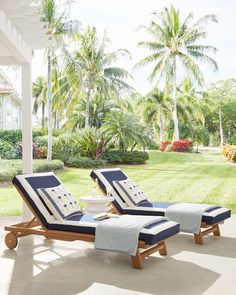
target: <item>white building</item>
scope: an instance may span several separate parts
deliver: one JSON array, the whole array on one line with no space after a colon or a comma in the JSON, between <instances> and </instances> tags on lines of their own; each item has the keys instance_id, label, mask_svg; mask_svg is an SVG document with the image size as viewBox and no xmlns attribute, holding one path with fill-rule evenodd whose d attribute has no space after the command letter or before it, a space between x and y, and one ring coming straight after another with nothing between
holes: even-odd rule
<instances>
[{"instance_id":1,"label":"white building","mask_svg":"<svg viewBox=\"0 0 236 295\"><path fill-rule=\"evenodd\" d=\"M8 130L21 129L21 112L22 104L21 100L9 80L4 73L0 70L0 130Z\"/></svg>"}]
</instances>

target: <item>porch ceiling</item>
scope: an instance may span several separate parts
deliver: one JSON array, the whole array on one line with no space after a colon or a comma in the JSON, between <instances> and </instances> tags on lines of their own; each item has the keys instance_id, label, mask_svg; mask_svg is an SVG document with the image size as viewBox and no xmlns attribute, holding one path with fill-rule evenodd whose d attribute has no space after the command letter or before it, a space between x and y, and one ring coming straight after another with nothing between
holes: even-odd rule
<instances>
[{"instance_id":1,"label":"porch ceiling","mask_svg":"<svg viewBox=\"0 0 236 295\"><path fill-rule=\"evenodd\" d=\"M26 63L30 63L31 57L31 51L34 49L40 49L48 46L49 42L44 28L39 16L37 12L38 8L35 4L32 4L32 0L1 0L0 3L0 65L9 65Z\"/></svg>"}]
</instances>

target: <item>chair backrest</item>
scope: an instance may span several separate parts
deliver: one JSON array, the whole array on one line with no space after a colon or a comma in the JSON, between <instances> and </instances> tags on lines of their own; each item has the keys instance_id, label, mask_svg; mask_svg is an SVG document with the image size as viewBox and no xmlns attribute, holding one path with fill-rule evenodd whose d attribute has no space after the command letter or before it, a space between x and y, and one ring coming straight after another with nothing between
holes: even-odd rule
<instances>
[{"instance_id":1,"label":"chair backrest","mask_svg":"<svg viewBox=\"0 0 236 295\"><path fill-rule=\"evenodd\" d=\"M40 196L37 190L39 188L48 188L57 186L61 184L60 180L51 172L47 173L38 173L30 174L18 175L13 178L12 182L17 189L18 189L21 194L27 201L31 207L31 208L35 214L39 219L45 227L48 227L48 222L55 220L55 219L51 212L48 208L45 203Z\"/></svg>"},{"instance_id":2,"label":"chair backrest","mask_svg":"<svg viewBox=\"0 0 236 295\"><path fill-rule=\"evenodd\" d=\"M97 180L99 186L105 195L106 194L110 193L114 198L114 202L113 203L116 208L119 212L122 212L122 208L123 209L127 207L127 205L125 201L121 196L114 186L113 181L117 181L124 180L128 179L128 178L120 168L109 168L105 169L101 169L93 170L90 174L91 177L94 181Z\"/></svg>"}]
</instances>

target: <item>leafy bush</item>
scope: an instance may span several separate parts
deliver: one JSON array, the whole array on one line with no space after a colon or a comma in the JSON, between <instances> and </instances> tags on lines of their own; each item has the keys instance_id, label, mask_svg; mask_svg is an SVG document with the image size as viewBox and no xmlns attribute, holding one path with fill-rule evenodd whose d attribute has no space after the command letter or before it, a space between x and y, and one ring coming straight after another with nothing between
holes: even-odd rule
<instances>
[{"instance_id":1,"label":"leafy bush","mask_svg":"<svg viewBox=\"0 0 236 295\"><path fill-rule=\"evenodd\" d=\"M48 145L48 136L46 135L44 136L39 136L35 138L35 141L39 147L47 147Z\"/></svg>"},{"instance_id":2,"label":"leafy bush","mask_svg":"<svg viewBox=\"0 0 236 295\"><path fill-rule=\"evenodd\" d=\"M91 159L87 157L83 157L73 156L75 157L71 157L66 163L66 164L68 167L83 168L91 168L104 166L106 165L106 161L105 160L97 159Z\"/></svg>"},{"instance_id":3,"label":"leafy bush","mask_svg":"<svg viewBox=\"0 0 236 295\"><path fill-rule=\"evenodd\" d=\"M192 150L192 141L190 140L179 140L174 142L166 141L162 142L160 148L161 151L172 152L170 151L179 152L191 152Z\"/></svg>"},{"instance_id":4,"label":"leafy bush","mask_svg":"<svg viewBox=\"0 0 236 295\"><path fill-rule=\"evenodd\" d=\"M60 136L54 139L53 144L53 158L55 159L59 159L63 161L65 163L72 157L77 155L79 150L78 147L79 147L78 136L76 136L76 133L65 133L64 135L60 135Z\"/></svg>"},{"instance_id":5,"label":"leafy bush","mask_svg":"<svg viewBox=\"0 0 236 295\"><path fill-rule=\"evenodd\" d=\"M60 159L65 163L72 157L76 156L77 157L88 157L92 159L98 159L104 152L108 145L105 139L103 138L102 133L94 128L89 129L84 129L77 132L64 134L54 139L53 148L53 158Z\"/></svg>"},{"instance_id":6,"label":"leafy bush","mask_svg":"<svg viewBox=\"0 0 236 295\"><path fill-rule=\"evenodd\" d=\"M0 158L7 159L12 159L16 158L16 154L14 149L12 145L8 142L2 141L0 141Z\"/></svg>"},{"instance_id":7,"label":"leafy bush","mask_svg":"<svg viewBox=\"0 0 236 295\"><path fill-rule=\"evenodd\" d=\"M22 141L22 131L20 130L0 130L0 141L4 141L12 144L13 145L17 144L17 143ZM41 130L33 130L32 134L33 138L33 139L37 137L42 136L43 134Z\"/></svg>"},{"instance_id":8,"label":"leafy bush","mask_svg":"<svg viewBox=\"0 0 236 295\"><path fill-rule=\"evenodd\" d=\"M148 160L148 153L140 151L109 151L105 152L102 158L111 164L141 164L145 163L146 160Z\"/></svg>"},{"instance_id":9,"label":"leafy bush","mask_svg":"<svg viewBox=\"0 0 236 295\"><path fill-rule=\"evenodd\" d=\"M223 147L222 151L225 157L230 161L236 162L236 146L234 145L227 145Z\"/></svg>"}]
</instances>

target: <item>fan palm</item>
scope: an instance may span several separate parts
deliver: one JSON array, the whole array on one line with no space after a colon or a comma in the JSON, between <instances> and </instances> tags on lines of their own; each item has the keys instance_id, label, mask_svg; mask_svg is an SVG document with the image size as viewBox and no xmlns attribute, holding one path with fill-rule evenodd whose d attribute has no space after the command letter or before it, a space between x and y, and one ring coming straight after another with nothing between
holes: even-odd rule
<instances>
[{"instance_id":1,"label":"fan palm","mask_svg":"<svg viewBox=\"0 0 236 295\"><path fill-rule=\"evenodd\" d=\"M198 42L206 37L207 33L204 25L210 21L217 22L217 19L215 15L207 15L201 18L192 24L193 14L189 13L185 20L181 22L179 11L172 6L169 8L165 8L160 14L155 12L154 15L156 19L152 21L148 27L142 27L153 38L149 41L140 42L139 45L149 49L152 53L140 61L136 66L141 66L155 62L155 65L150 76L150 79L165 77L167 81L172 80L173 115L174 129L174 139L179 140L179 132L177 110L177 65L179 61L185 70L194 77L197 82L201 85L203 82L203 75L196 61L200 61L207 62L215 71L217 68L217 63L207 54L217 52L215 47L204 45L200 45Z\"/></svg>"}]
</instances>

